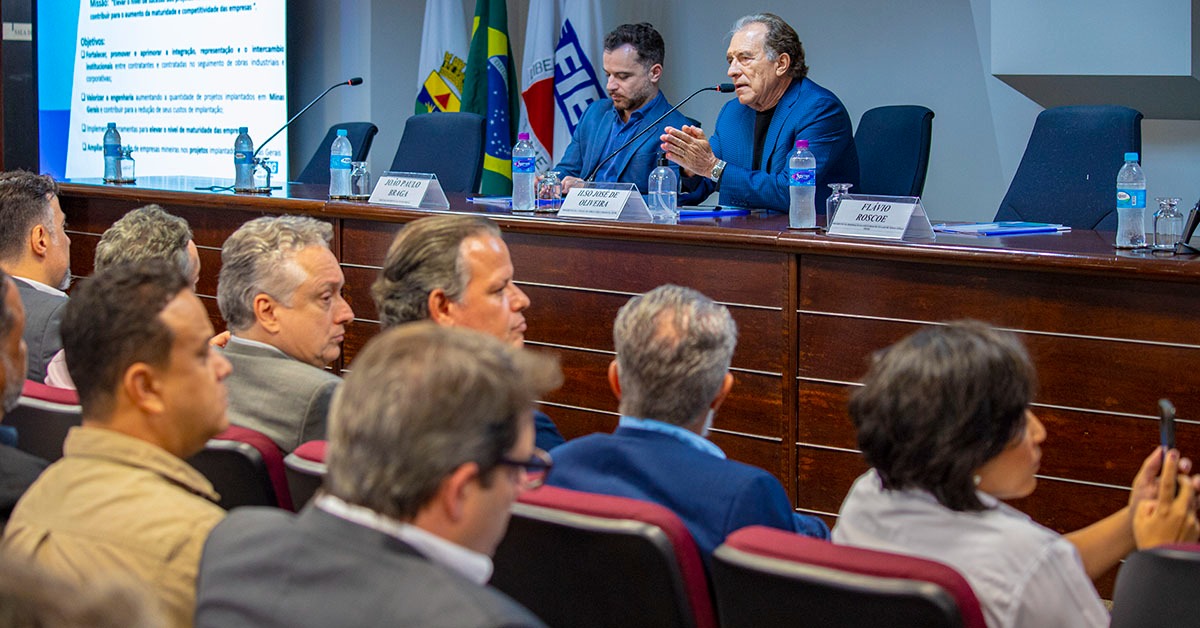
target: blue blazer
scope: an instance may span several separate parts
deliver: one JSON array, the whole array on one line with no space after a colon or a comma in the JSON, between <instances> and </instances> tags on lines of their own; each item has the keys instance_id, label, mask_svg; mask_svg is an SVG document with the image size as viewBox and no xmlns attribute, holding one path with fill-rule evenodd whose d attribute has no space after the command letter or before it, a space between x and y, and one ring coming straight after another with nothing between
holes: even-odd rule
<instances>
[{"instance_id":1,"label":"blue blazer","mask_svg":"<svg viewBox=\"0 0 1200 628\"><path fill-rule=\"evenodd\" d=\"M553 169L563 176L586 177L607 154L605 148L617 115L610 99L606 98L594 102L588 107L572 135L572 140L561 160ZM691 122L677 110L659 123L653 131L648 131L627 149L613 158L618 176L617 181L635 184L641 193L646 194L649 174L657 165L655 160L660 149L660 138L666 126L680 127ZM669 110L671 106L664 95L645 114L637 131L641 130ZM670 164L679 176L678 165Z\"/></svg>"},{"instance_id":2,"label":"blue blazer","mask_svg":"<svg viewBox=\"0 0 1200 628\"><path fill-rule=\"evenodd\" d=\"M710 142L715 156L728 162L720 181L720 204L787 212L790 199L788 188L788 158L797 139L806 139L817 162L816 193L817 214L824 214L826 200L830 194L829 183L849 183L857 185L859 181L859 164L849 116L841 101L831 92L807 78L799 82L793 81L777 105L764 141L762 170L752 170L754 127L756 112L735 99L726 103L718 116ZM716 183L704 177L696 194L688 195L682 202L701 202L716 189Z\"/></svg>"},{"instance_id":3,"label":"blue blazer","mask_svg":"<svg viewBox=\"0 0 1200 628\"><path fill-rule=\"evenodd\" d=\"M697 449L667 434L641 429L619 427L613 434L593 434L572 440L554 450L554 466L547 478L548 484L565 488L655 502L674 511L690 531L706 564L715 548L731 533L748 525L760 525L827 538L829 529L820 520L795 513L782 486L776 478L760 468L717 457Z\"/></svg>"}]
</instances>

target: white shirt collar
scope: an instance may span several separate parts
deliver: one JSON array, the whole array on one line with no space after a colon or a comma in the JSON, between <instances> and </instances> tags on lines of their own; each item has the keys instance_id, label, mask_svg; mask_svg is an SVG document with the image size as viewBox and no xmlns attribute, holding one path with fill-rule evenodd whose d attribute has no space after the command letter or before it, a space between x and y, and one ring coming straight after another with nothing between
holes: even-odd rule
<instances>
[{"instance_id":1,"label":"white shirt collar","mask_svg":"<svg viewBox=\"0 0 1200 628\"><path fill-rule=\"evenodd\" d=\"M480 585L485 585L493 573L493 564L490 557L454 543L416 526L391 519L365 507L350 504L332 495L324 494L317 497L315 506L332 515L362 526L387 534L412 546L428 559L447 568Z\"/></svg>"},{"instance_id":2,"label":"white shirt collar","mask_svg":"<svg viewBox=\"0 0 1200 628\"><path fill-rule=\"evenodd\" d=\"M67 293L54 287L29 278L12 275L14 279L22 281L36 290L40 292L62 297L68 297Z\"/></svg>"}]
</instances>

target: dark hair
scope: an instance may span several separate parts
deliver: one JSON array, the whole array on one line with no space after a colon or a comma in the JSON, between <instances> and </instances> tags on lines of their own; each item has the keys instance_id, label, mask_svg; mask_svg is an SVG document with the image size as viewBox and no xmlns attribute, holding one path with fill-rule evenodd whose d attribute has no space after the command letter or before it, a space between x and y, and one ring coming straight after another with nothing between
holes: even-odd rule
<instances>
[{"instance_id":1,"label":"dark hair","mask_svg":"<svg viewBox=\"0 0 1200 628\"><path fill-rule=\"evenodd\" d=\"M662 64L665 56L665 44L660 34L651 24L644 22L636 24L622 24L606 35L603 47L604 51L612 51L626 44L631 45L637 52L639 61L647 70L657 64Z\"/></svg>"},{"instance_id":2,"label":"dark hair","mask_svg":"<svg viewBox=\"0 0 1200 628\"><path fill-rule=\"evenodd\" d=\"M978 468L1004 450L1025 428L1027 407L1033 399L1037 376L1026 351L1013 334L992 329L977 321L955 321L942 326L926 328L875 354L862 388L851 395L849 412L857 431L858 444L867 462L876 470L885 488L897 490L913 488L928 491L944 506L954 511L977 511L985 508L976 495L973 475Z\"/></svg>"},{"instance_id":3,"label":"dark hair","mask_svg":"<svg viewBox=\"0 0 1200 628\"><path fill-rule=\"evenodd\" d=\"M190 281L176 267L165 260L155 259L133 264L119 264L95 274L77 286L65 308L61 328L63 347L68 359L69 374L76 385L85 416L100 419L107 417L118 385L128 367L139 362L161 367L167 363L175 336L160 316L161 311L181 291L190 288Z\"/></svg>"},{"instance_id":4,"label":"dark hair","mask_svg":"<svg viewBox=\"0 0 1200 628\"><path fill-rule=\"evenodd\" d=\"M436 494L443 480L462 464L477 463L481 481L486 487L502 459L516 444L522 420L526 421L536 398L562 383L557 360L525 350L513 348L490 336L467 329L440 326L430 320L397 326L372 338L354 361L354 367L333 400L329 418L329 447L325 488L333 496L401 521L411 520Z\"/></svg>"},{"instance_id":5,"label":"dark hair","mask_svg":"<svg viewBox=\"0 0 1200 628\"><path fill-rule=\"evenodd\" d=\"M54 179L47 175L39 175L26 171L19 170L0 173L0 260L13 261L20 259L23 255L29 233L36 224L43 224L49 229L53 229L49 206L49 198L58 195L59 189Z\"/></svg>"},{"instance_id":6,"label":"dark hair","mask_svg":"<svg viewBox=\"0 0 1200 628\"><path fill-rule=\"evenodd\" d=\"M780 54L788 54L790 59L789 76L794 80L799 81L805 78L809 69L805 61L805 55L802 44L795 30L785 21L777 15L769 13L750 14L738 19L731 30L731 35L754 23L760 23L767 27L767 31L764 43L764 49L769 59L777 59Z\"/></svg>"}]
</instances>

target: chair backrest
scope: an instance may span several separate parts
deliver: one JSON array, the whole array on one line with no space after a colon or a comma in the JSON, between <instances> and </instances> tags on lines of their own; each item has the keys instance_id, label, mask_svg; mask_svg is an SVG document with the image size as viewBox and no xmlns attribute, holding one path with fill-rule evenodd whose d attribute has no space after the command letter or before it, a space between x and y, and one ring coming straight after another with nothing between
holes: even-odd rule
<instances>
[{"instance_id":1,"label":"chair backrest","mask_svg":"<svg viewBox=\"0 0 1200 628\"><path fill-rule=\"evenodd\" d=\"M378 127L371 122L345 122L331 126L321 143L306 166L294 180L301 183L327 185L330 181L329 171L331 147L339 129L345 129L353 150L352 161L365 161L368 157L373 140L378 131Z\"/></svg>"},{"instance_id":2,"label":"chair backrest","mask_svg":"<svg viewBox=\"0 0 1200 628\"><path fill-rule=\"evenodd\" d=\"M713 553L712 578L720 624L725 627L752 626L766 628L804 624L829 628L867 626L881 627L902 626L986 628L980 604L964 578L947 565L923 559L840 545L760 526L752 526L736 531Z\"/></svg>"},{"instance_id":3,"label":"chair backrest","mask_svg":"<svg viewBox=\"0 0 1200 628\"><path fill-rule=\"evenodd\" d=\"M1196 584L1200 579L1200 544L1166 546L1135 552L1126 559L1118 574L1114 591L1111 627L1116 628L1151 628L1160 626L1173 628L1193 624L1200 615L1200 597L1196 593Z\"/></svg>"},{"instance_id":4,"label":"chair backrest","mask_svg":"<svg viewBox=\"0 0 1200 628\"><path fill-rule=\"evenodd\" d=\"M268 437L252 429L233 425L209 440L205 449L186 460L209 480L220 495L220 505L227 510L244 505L274 506L293 511L292 502L286 479L282 452Z\"/></svg>"},{"instance_id":5,"label":"chair backrest","mask_svg":"<svg viewBox=\"0 0 1200 628\"><path fill-rule=\"evenodd\" d=\"M660 505L632 499L581 492L546 486L524 494L514 506L508 530L495 555L495 571L491 583L534 612L550 626L622 627L627 626L686 627L708 628L716 625L703 564L694 542L679 517Z\"/></svg>"},{"instance_id":6,"label":"chair backrest","mask_svg":"<svg viewBox=\"0 0 1200 628\"><path fill-rule=\"evenodd\" d=\"M15 428L18 435L17 448L53 463L62 457L62 447L70 427L81 426L81 408L75 390L52 387L26 379L17 407L4 416L4 425Z\"/></svg>"},{"instance_id":7,"label":"chair backrest","mask_svg":"<svg viewBox=\"0 0 1200 628\"><path fill-rule=\"evenodd\" d=\"M923 191L929 160L933 111L923 106L913 105L892 105L877 107L866 111L861 118L854 137L859 159L860 175L858 187L850 189L852 194L874 194L896 196L920 196Z\"/></svg>"},{"instance_id":8,"label":"chair backrest","mask_svg":"<svg viewBox=\"0 0 1200 628\"><path fill-rule=\"evenodd\" d=\"M1126 107L1111 105L1094 106L1066 106L1044 110L1037 118L1024 154L1006 194L995 216L995 220L1016 220L1061 223L1073 228L1115 231L1117 223L1115 209L1115 182L1126 152L1141 152L1141 112Z\"/></svg>"},{"instance_id":9,"label":"chair backrest","mask_svg":"<svg viewBox=\"0 0 1200 628\"><path fill-rule=\"evenodd\" d=\"M483 166L485 118L477 114L465 112L434 112L409 116L391 166L391 171L435 173L444 192L473 194L479 190Z\"/></svg>"},{"instance_id":10,"label":"chair backrest","mask_svg":"<svg viewBox=\"0 0 1200 628\"><path fill-rule=\"evenodd\" d=\"M321 486L326 472L325 457L327 441L323 440L305 442L284 458L285 469L288 486L294 507L297 512L307 504Z\"/></svg>"}]
</instances>

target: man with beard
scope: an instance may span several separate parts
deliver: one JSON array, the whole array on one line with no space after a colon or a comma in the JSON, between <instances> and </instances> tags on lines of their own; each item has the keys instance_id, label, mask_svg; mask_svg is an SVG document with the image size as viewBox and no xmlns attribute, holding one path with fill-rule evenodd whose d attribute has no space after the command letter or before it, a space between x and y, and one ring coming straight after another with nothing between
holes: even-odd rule
<instances>
[{"instance_id":1,"label":"man with beard","mask_svg":"<svg viewBox=\"0 0 1200 628\"><path fill-rule=\"evenodd\" d=\"M44 384L47 366L62 347L59 328L68 297L64 291L70 283L70 240L65 231L66 219L59 203L57 183L49 176L22 171L0 173L0 267L15 278L27 318L23 336L27 345L28 362L25 377Z\"/></svg>"},{"instance_id":2,"label":"man with beard","mask_svg":"<svg viewBox=\"0 0 1200 628\"><path fill-rule=\"evenodd\" d=\"M608 99L601 99L591 104L575 128L571 142L558 165L553 168L563 179L564 192L581 183L600 164L595 181L632 183L645 193L650 172L657 166L658 137L668 125L679 127L692 123L679 112L674 112L630 145L602 164L601 162L669 110L671 105L657 87L663 72L665 45L660 34L648 23L621 25L607 35L604 42L603 65L607 78Z\"/></svg>"},{"instance_id":3,"label":"man with beard","mask_svg":"<svg viewBox=\"0 0 1200 628\"><path fill-rule=\"evenodd\" d=\"M25 320L25 311L15 283L4 271L0 269L0 388L3 392L0 419L15 407L21 393L24 380L26 356L26 346L22 337ZM17 501L47 465L45 461L9 446L0 445L0 529L6 523Z\"/></svg>"}]
</instances>

